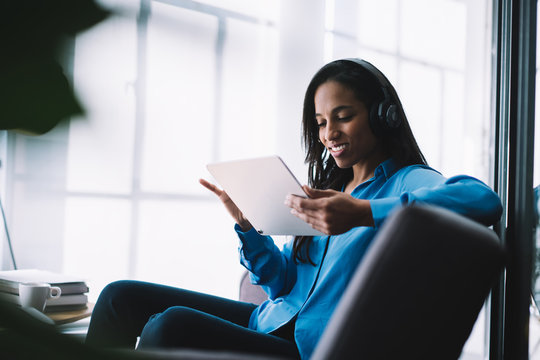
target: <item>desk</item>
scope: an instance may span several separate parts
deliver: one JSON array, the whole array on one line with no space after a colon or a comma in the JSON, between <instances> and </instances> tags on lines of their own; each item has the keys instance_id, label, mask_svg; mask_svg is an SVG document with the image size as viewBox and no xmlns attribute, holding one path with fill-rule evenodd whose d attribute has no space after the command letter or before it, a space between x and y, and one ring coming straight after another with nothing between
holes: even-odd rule
<instances>
[{"instance_id":1,"label":"desk","mask_svg":"<svg viewBox=\"0 0 540 360\"><path fill-rule=\"evenodd\" d=\"M75 310L67 311L45 313L45 315L54 321L55 325L61 325L71 323L91 316L94 307L94 303L88 303L86 309Z\"/></svg>"}]
</instances>

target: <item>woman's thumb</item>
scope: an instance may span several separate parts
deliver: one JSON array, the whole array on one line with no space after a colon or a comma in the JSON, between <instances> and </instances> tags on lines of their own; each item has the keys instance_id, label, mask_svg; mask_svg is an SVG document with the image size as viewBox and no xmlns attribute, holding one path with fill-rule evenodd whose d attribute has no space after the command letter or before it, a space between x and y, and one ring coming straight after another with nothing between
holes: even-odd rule
<instances>
[{"instance_id":1,"label":"woman's thumb","mask_svg":"<svg viewBox=\"0 0 540 360\"><path fill-rule=\"evenodd\" d=\"M332 191L333 190L323 190L310 188L309 186L305 185L304 184L303 188L307 195L311 198L318 198L325 197L329 196Z\"/></svg>"}]
</instances>

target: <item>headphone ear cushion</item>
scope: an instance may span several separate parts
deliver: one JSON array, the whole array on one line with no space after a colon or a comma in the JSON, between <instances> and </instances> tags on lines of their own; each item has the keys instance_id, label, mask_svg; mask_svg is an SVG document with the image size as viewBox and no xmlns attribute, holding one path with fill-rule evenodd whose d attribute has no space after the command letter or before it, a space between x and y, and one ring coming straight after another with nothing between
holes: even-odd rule
<instances>
[{"instance_id":1,"label":"headphone ear cushion","mask_svg":"<svg viewBox=\"0 0 540 360\"><path fill-rule=\"evenodd\" d=\"M397 129L401 124L401 116L399 115L397 106L392 103L388 102L382 110L382 119L384 119L385 128L390 130Z\"/></svg>"},{"instance_id":2,"label":"headphone ear cushion","mask_svg":"<svg viewBox=\"0 0 540 360\"><path fill-rule=\"evenodd\" d=\"M397 110L397 106L390 101L386 100L378 103L373 104L372 108L371 108L369 117L371 129L375 135L381 135L385 132L398 128L401 124L401 118Z\"/></svg>"}]
</instances>

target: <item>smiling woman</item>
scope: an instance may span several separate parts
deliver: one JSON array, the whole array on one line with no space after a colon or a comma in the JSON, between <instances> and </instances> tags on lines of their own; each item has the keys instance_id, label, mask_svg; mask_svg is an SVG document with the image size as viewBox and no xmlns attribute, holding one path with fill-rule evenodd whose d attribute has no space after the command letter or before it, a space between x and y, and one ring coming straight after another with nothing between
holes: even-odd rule
<instances>
[{"instance_id":1,"label":"smiling woman","mask_svg":"<svg viewBox=\"0 0 540 360\"><path fill-rule=\"evenodd\" d=\"M309 165L309 182L313 189L306 188L306 192L320 203L298 198L289 202L295 214L318 230L331 234L344 232L356 226L379 224L389 210L398 203L398 198L403 204L420 200L404 196L403 190L426 186L432 181L431 186L440 185L444 178L428 180L437 172L427 167L427 163L415 140L399 98L394 88L382 72L371 64L361 59L347 59L331 62L316 73L308 87L304 100L303 122L304 144L306 148L306 161ZM378 177L377 170L384 171L387 180L386 185L377 191L395 199L382 200L387 204L379 209L378 201L367 203L364 196L382 196L373 194L358 196L358 189L365 188ZM293 251L295 260L312 262L308 250L313 237L297 236L294 242ZM397 173L404 178L393 176L396 169L405 169ZM331 189L338 192L320 191L314 189ZM390 169L380 165L391 163ZM423 175L421 169L429 169ZM423 199L428 202L436 199Z\"/></svg>"}]
</instances>

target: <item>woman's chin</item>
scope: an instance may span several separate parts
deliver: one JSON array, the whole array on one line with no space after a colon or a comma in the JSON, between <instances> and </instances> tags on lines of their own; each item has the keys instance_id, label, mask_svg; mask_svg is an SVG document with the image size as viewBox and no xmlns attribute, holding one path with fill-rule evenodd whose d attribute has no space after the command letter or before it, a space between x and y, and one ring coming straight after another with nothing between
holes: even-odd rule
<instances>
[{"instance_id":1,"label":"woman's chin","mask_svg":"<svg viewBox=\"0 0 540 360\"><path fill-rule=\"evenodd\" d=\"M352 167L352 163L351 165L349 162L341 160L334 158L334 160L337 166L342 169L347 169Z\"/></svg>"}]
</instances>

